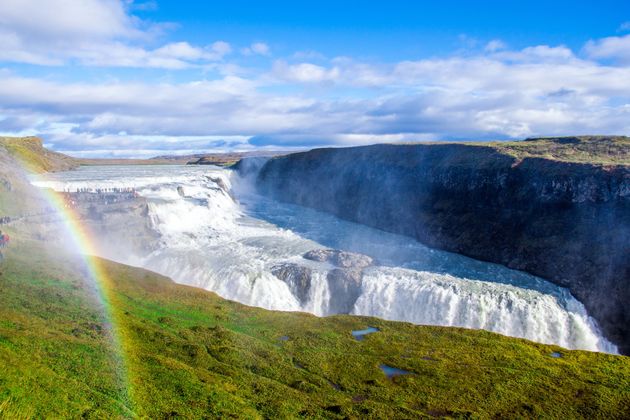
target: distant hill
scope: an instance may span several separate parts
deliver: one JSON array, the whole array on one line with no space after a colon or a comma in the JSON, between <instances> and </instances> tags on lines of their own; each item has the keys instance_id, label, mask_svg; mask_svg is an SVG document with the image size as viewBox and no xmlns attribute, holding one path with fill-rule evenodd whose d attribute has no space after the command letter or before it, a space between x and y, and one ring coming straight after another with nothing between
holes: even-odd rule
<instances>
[{"instance_id":1,"label":"distant hill","mask_svg":"<svg viewBox=\"0 0 630 420\"><path fill-rule=\"evenodd\" d=\"M35 136L27 137L0 137L0 147L4 147L9 153L19 161L28 166L28 169L35 173L64 171L76 168L80 166L111 165L146 165L169 164L187 164L216 165L223 166L232 164L246 157L273 157L291 153L286 151L258 151L215 153L204 153L185 155L163 155L145 159L75 158L61 153L52 151L43 147L43 140Z\"/></svg>"},{"instance_id":2,"label":"distant hill","mask_svg":"<svg viewBox=\"0 0 630 420\"><path fill-rule=\"evenodd\" d=\"M41 139L37 137L0 137L0 147L4 147L8 152L12 156L23 164L31 171L36 173L60 171L76 168L80 165L80 160L66 155L49 150L43 147L43 143Z\"/></svg>"},{"instance_id":3,"label":"distant hill","mask_svg":"<svg viewBox=\"0 0 630 420\"><path fill-rule=\"evenodd\" d=\"M249 151L245 152L208 153L179 156L160 156L150 159L153 160L160 160L180 163L200 165L215 165L224 166L233 164L244 158L255 157L272 157L290 154L292 152L284 151Z\"/></svg>"}]
</instances>

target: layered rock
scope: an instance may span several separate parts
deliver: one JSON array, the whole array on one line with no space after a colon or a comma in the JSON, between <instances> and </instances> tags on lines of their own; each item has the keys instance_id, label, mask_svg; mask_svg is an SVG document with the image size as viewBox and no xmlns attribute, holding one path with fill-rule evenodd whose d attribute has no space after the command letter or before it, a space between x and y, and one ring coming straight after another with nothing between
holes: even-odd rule
<instances>
[{"instance_id":1,"label":"layered rock","mask_svg":"<svg viewBox=\"0 0 630 420\"><path fill-rule=\"evenodd\" d=\"M303 255L305 259L318 262L331 264L334 268L328 270L326 278L330 295L330 299L328 304L329 312L334 314L343 313L350 313L361 292L361 284L363 269L373 264L373 259L366 255L331 249L318 249L309 251ZM276 277L285 282L303 306L308 300L312 283L313 269L296 263L286 262L272 267L271 271Z\"/></svg>"},{"instance_id":2,"label":"layered rock","mask_svg":"<svg viewBox=\"0 0 630 420\"><path fill-rule=\"evenodd\" d=\"M338 267L347 268L351 268L356 270L360 270L373 264L373 259L370 257L362 254L330 249L317 249L309 251L302 256L306 259L321 262L329 262Z\"/></svg>"},{"instance_id":3,"label":"layered rock","mask_svg":"<svg viewBox=\"0 0 630 420\"><path fill-rule=\"evenodd\" d=\"M161 235L153 228L146 199L133 193L63 193L67 206L72 207L80 219L83 226L89 230L92 237L99 245L103 253L109 257L125 261L132 255L145 255L157 247Z\"/></svg>"},{"instance_id":4,"label":"layered rock","mask_svg":"<svg viewBox=\"0 0 630 420\"><path fill-rule=\"evenodd\" d=\"M256 181L259 191L273 198L329 212L339 217L388 231L413 237L431 246L501 264L537 275L569 288L599 322L607 336L626 353L630 352L630 257L630 166L622 164L572 162L568 159L548 159L507 153L505 149L480 145L445 144L441 145L384 145L339 149L320 149L271 159L261 168ZM571 156L571 143L562 139L553 152ZM627 154L630 144L627 140L615 143L620 151ZM575 148L580 155L583 161L584 149Z\"/></svg>"},{"instance_id":5,"label":"layered rock","mask_svg":"<svg viewBox=\"0 0 630 420\"><path fill-rule=\"evenodd\" d=\"M282 263L271 268L272 274L287 284L293 295L297 297L301 304L303 305L307 302L311 288L312 278L312 269L293 263Z\"/></svg>"}]
</instances>

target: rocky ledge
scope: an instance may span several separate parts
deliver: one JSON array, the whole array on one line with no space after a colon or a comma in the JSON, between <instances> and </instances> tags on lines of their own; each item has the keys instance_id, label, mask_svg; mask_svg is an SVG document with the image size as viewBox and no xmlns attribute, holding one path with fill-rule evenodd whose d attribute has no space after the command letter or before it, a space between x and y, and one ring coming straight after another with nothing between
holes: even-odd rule
<instances>
[{"instance_id":1,"label":"rocky ledge","mask_svg":"<svg viewBox=\"0 0 630 420\"><path fill-rule=\"evenodd\" d=\"M145 199L130 191L120 192L84 192L62 193L67 207L72 207L85 228L89 229L90 233L99 245L103 254L113 259L124 261L128 260L129 255L145 255L155 249L161 236L153 227L149 214L149 205Z\"/></svg>"},{"instance_id":2,"label":"rocky ledge","mask_svg":"<svg viewBox=\"0 0 630 420\"><path fill-rule=\"evenodd\" d=\"M303 259L329 264L333 267L328 271L326 278L330 292L329 313L334 314L349 314L361 292L361 285L363 270L373 264L373 260L368 256L360 254L330 249L316 249L303 254ZM308 299L312 281L313 269L309 267L292 262L285 262L272 267L271 272L278 278L286 283L294 295L304 304Z\"/></svg>"}]
</instances>

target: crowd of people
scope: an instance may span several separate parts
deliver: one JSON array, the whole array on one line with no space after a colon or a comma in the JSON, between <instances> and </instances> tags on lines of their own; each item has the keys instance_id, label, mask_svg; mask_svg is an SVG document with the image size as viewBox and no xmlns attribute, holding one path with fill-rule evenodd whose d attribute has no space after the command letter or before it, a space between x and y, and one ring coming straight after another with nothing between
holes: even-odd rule
<instances>
[{"instance_id":1,"label":"crowd of people","mask_svg":"<svg viewBox=\"0 0 630 420\"><path fill-rule=\"evenodd\" d=\"M73 192L80 193L93 193L97 194L116 193L136 193L136 189L132 187L116 188L89 188L79 188ZM67 190L68 194L69 193L74 191Z\"/></svg>"},{"instance_id":2,"label":"crowd of people","mask_svg":"<svg viewBox=\"0 0 630 420\"><path fill-rule=\"evenodd\" d=\"M95 188L89 188L79 188L75 190L69 189L65 189L65 207L74 207L91 203L108 205L134 199L139 197L139 195L135 188L129 187Z\"/></svg>"},{"instance_id":3,"label":"crowd of people","mask_svg":"<svg viewBox=\"0 0 630 420\"><path fill-rule=\"evenodd\" d=\"M4 217L0 217L0 225L2 225L9 224L11 222L11 218L8 216L2 216Z\"/></svg>"}]
</instances>

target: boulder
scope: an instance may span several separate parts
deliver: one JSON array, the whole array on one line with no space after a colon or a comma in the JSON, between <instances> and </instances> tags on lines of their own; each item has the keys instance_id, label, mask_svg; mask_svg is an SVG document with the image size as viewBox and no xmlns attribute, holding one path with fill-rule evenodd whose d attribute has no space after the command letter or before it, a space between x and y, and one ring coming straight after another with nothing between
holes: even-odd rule
<instances>
[{"instance_id":1,"label":"boulder","mask_svg":"<svg viewBox=\"0 0 630 420\"><path fill-rule=\"evenodd\" d=\"M350 268L360 270L373 264L373 260L371 257L361 254L337 250L331 249L318 249L309 251L302 256L305 258L313 261L324 262L329 262L337 267L346 268Z\"/></svg>"}]
</instances>

